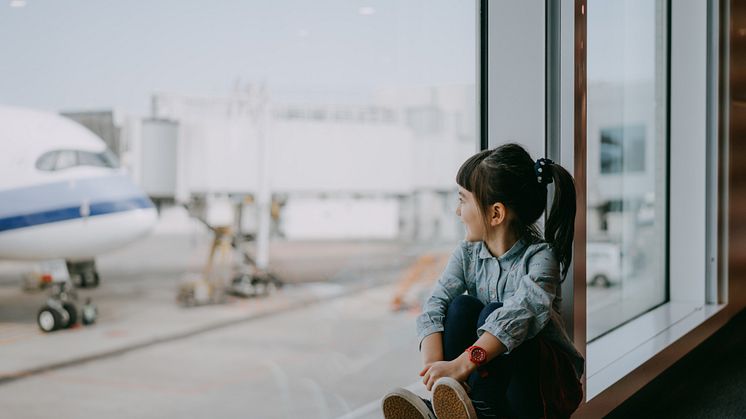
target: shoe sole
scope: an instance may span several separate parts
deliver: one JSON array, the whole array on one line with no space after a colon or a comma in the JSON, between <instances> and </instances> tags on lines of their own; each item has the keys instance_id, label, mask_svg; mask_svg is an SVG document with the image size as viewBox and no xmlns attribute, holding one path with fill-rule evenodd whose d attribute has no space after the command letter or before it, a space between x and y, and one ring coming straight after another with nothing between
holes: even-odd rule
<instances>
[{"instance_id":1,"label":"shoe sole","mask_svg":"<svg viewBox=\"0 0 746 419\"><path fill-rule=\"evenodd\" d=\"M385 396L382 401L382 411L386 419L436 419L427 406L416 394L404 389L398 388Z\"/></svg>"},{"instance_id":2,"label":"shoe sole","mask_svg":"<svg viewBox=\"0 0 746 419\"><path fill-rule=\"evenodd\" d=\"M432 400L433 408L437 417L441 418L456 419L477 419L476 412L468 395L461 384L449 377L443 377L437 381L433 389L433 396Z\"/></svg>"}]
</instances>

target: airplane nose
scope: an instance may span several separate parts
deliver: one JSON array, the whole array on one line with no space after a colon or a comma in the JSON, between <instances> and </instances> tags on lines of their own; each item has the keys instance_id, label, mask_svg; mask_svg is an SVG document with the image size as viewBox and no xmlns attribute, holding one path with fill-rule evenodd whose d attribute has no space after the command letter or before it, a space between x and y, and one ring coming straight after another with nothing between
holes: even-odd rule
<instances>
[{"instance_id":1,"label":"airplane nose","mask_svg":"<svg viewBox=\"0 0 746 419\"><path fill-rule=\"evenodd\" d=\"M157 223L158 219L158 212L155 205L149 197L143 195L143 199L149 204L149 208L144 208L142 217L138 219L140 229L145 233L150 233L155 227Z\"/></svg>"}]
</instances>

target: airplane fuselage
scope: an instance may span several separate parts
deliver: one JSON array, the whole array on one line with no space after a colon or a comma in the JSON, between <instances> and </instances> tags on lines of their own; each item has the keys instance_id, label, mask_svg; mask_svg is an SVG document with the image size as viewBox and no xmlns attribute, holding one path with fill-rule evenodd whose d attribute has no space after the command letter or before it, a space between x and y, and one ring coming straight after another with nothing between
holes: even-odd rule
<instances>
[{"instance_id":1,"label":"airplane fuselage","mask_svg":"<svg viewBox=\"0 0 746 419\"><path fill-rule=\"evenodd\" d=\"M54 114L0 106L0 142L2 149L0 156L0 259L36 260L63 259L70 261L93 260L97 255L115 249L142 237L151 231L157 219L157 213L151 201L118 165L103 141L85 128L70 120Z\"/></svg>"}]
</instances>

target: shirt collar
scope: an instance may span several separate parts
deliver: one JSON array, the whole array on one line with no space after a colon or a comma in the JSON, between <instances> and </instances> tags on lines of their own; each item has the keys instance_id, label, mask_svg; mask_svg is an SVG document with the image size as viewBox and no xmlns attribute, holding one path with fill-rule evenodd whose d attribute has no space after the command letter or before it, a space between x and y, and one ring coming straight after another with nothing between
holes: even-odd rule
<instances>
[{"instance_id":1,"label":"shirt collar","mask_svg":"<svg viewBox=\"0 0 746 419\"><path fill-rule=\"evenodd\" d=\"M526 244L521 238L505 253L496 259L500 262L512 259L518 254L522 252L526 245ZM488 248L484 242L481 242L481 249L479 254L479 258L482 259L495 258L490 252Z\"/></svg>"}]
</instances>

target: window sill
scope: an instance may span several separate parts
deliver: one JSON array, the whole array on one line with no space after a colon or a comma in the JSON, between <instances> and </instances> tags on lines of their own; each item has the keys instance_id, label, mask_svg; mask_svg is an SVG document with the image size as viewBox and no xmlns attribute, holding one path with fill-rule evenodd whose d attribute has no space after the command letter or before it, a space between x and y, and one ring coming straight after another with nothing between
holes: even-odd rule
<instances>
[{"instance_id":1,"label":"window sill","mask_svg":"<svg viewBox=\"0 0 746 419\"><path fill-rule=\"evenodd\" d=\"M587 386L586 384L587 400L590 400L680 338L721 310L726 305L707 305L683 302L670 302L659 307L622 326L587 345L586 354Z\"/></svg>"}]
</instances>

